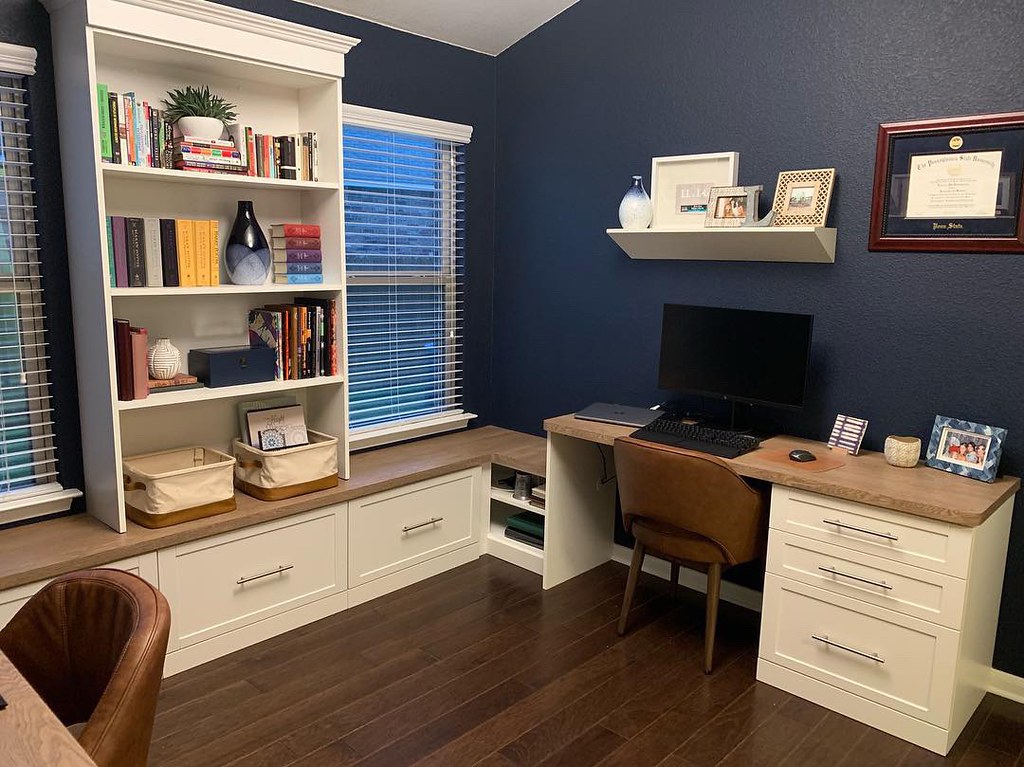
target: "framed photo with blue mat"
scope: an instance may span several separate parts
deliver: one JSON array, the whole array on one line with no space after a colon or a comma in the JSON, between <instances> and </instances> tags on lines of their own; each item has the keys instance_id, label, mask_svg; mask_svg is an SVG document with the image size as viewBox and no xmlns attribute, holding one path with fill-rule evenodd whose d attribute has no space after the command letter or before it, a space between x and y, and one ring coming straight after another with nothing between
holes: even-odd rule
<instances>
[{"instance_id":1,"label":"framed photo with blue mat","mask_svg":"<svg viewBox=\"0 0 1024 767\"><path fill-rule=\"evenodd\" d=\"M927 465L944 471L987 482L995 481L1006 434L1006 429L936 415L926 458Z\"/></svg>"}]
</instances>

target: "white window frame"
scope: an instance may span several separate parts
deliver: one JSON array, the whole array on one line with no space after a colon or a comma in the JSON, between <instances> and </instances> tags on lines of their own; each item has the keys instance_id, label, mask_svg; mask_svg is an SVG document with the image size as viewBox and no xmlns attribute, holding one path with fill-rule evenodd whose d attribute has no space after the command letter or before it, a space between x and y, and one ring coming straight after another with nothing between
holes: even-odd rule
<instances>
[{"instance_id":1,"label":"white window frame","mask_svg":"<svg viewBox=\"0 0 1024 767\"><path fill-rule=\"evenodd\" d=\"M25 488L0 495L0 526L29 519L68 511L73 500L83 494L78 489L66 489L57 481ZM36 50L30 47L0 42L0 72L28 77L35 74ZM29 127L29 136L33 132Z\"/></svg>"},{"instance_id":2,"label":"white window frame","mask_svg":"<svg viewBox=\"0 0 1024 767\"><path fill-rule=\"evenodd\" d=\"M471 140L473 128L467 125L348 104L342 106L343 123L382 130L419 135L460 144L468 144ZM349 449L356 451L420 437L433 435L465 428L478 415L461 410L393 423L378 424L349 430ZM387 284L416 284L422 282L422 276L410 274L407 280L402 280L400 275L390 271L387 275ZM363 273L347 275L348 285L376 284L374 276ZM456 317L455 300L446 300L445 311L454 326Z\"/></svg>"}]
</instances>

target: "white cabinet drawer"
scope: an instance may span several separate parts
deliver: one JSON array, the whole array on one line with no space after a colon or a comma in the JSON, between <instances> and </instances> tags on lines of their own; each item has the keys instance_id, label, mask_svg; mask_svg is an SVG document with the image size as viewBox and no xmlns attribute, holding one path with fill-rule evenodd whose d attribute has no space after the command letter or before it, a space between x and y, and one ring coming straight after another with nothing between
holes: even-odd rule
<instances>
[{"instance_id":1,"label":"white cabinet drawer","mask_svg":"<svg viewBox=\"0 0 1024 767\"><path fill-rule=\"evenodd\" d=\"M172 610L171 649L187 646L327 596L345 589L345 508L342 504L159 551L160 581Z\"/></svg>"},{"instance_id":2,"label":"white cabinet drawer","mask_svg":"<svg viewBox=\"0 0 1024 767\"><path fill-rule=\"evenodd\" d=\"M959 630L963 613L966 582L961 579L776 530L771 530L769 537L767 571L840 594Z\"/></svg>"},{"instance_id":3,"label":"white cabinet drawer","mask_svg":"<svg viewBox=\"0 0 1024 767\"><path fill-rule=\"evenodd\" d=\"M28 602L30 598L47 584L50 580L43 580L0 592L0 628L4 627L24 604ZM121 570L140 576L154 585L158 585L156 558L157 554L153 552L96 566Z\"/></svg>"},{"instance_id":4,"label":"white cabinet drawer","mask_svg":"<svg viewBox=\"0 0 1024 767\"><path fill-rule=\"evenodd\" d=\"M959 638L959 632L886 610L769 573L766 577L759 654L761 658L905 714L941 727L947 727L949 722Z\"/></svg>"},{"instance_id":5,"label":"white cabinet drawer","mask_svg":"<svg viewBox=\"0 0 1024 767\"><path fill-rule=\"evenodd\" d=\"M477 508L481 470L473 468L358 499L349 503L349 538L352 542L349 560L349 584L351 588L471 543L477 540Z\"/></svg>"},{"instance_id":6,"label":"white cabinet drawer","mask_svg":"<svg viewBox=\"0 0 1024 767\"><path fill-rule=\"evenodd\" d=\"M771 527L829 543L962 578L967 576L972 538L970 529L781 486L775 484L772 491L770 518Z\"/></svg>"}]
</instances>

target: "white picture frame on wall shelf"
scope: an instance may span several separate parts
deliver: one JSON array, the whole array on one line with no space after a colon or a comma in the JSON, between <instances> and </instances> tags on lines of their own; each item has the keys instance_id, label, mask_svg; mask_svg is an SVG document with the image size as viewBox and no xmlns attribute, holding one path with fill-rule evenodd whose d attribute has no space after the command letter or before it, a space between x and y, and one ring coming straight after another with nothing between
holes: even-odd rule
<instances>
[{"instance_id":1,"label":"white picture frame on wall shelf","mask_svg":"<svg viewBox=\"0 0 1024 767\"><path fill-rule=\"evenodd\" d=\"M712 153L659 157L652 158L651 178L653 213L651 229L703 229L711 187L738 185L739 152Z\"/></svg>"}]
</instances>

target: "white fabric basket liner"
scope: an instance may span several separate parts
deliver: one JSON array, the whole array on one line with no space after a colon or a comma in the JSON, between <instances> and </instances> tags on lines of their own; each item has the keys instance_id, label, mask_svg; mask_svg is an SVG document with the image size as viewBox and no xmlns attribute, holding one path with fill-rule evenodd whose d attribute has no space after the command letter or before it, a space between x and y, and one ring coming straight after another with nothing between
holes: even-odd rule
<instances>
[{"instance_id":1,"label":"white fabric basket liner","mask_svg":"<svg viewBox=\"0 0 1024 767\"><path fill-rule=\"evenodd\" d=\"M318 480L338 474L337 437L307 429L310 444L266 452L236 439L232 442L237 461L234 472L238 479L261 488L276 489Z\"/></svg>"},{"instance_id":2,"label":"white fabric basket liner","mask_svg":"<svg viewBox=\"0 0 1024 767\"><path fill-rule=\"evenodd\" d=\"M123 459L123 472L127 478L125 496L125 502L132 507L151 514L165 514L233 498L233 474L235 459L225 453L206 447L190 447L142 455Z\"/></svg>"}]
</instances>

